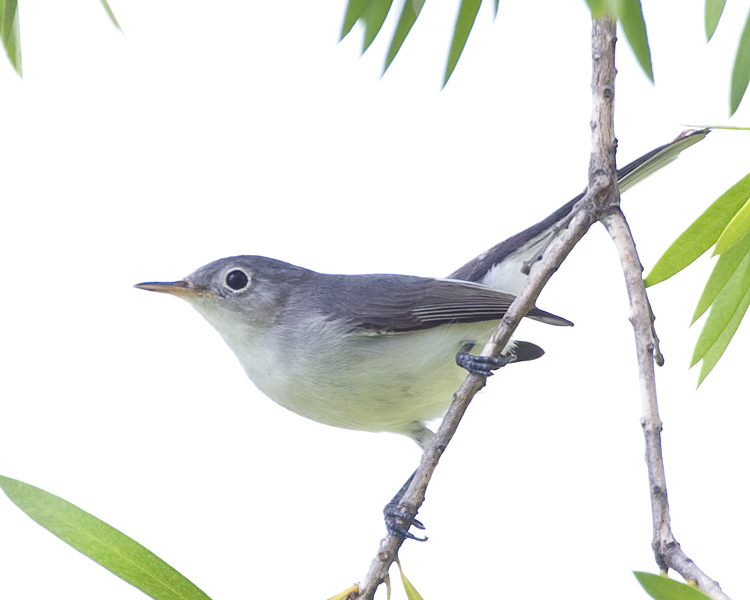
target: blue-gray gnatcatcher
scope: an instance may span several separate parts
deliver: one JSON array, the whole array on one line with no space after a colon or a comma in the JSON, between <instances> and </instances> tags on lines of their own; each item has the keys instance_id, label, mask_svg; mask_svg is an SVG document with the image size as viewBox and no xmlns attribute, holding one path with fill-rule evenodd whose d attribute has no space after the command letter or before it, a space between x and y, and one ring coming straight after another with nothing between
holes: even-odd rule
<instances>
[{"instance_id":1,"label":"blue-gray gnatcatcher","mask_svg":"<svg viewBox=\"0 0 750 600\"><path fill-rule=\"evenodd\" d=\"M511 342L499 360L468 355L470 347L485 343L525 281L534 256L577 202L581 194L541 222L491 248L442 280L400 275L326 275L260 256L237 256L212 262L180 281L140 283L137 288L176 295L190 302L218 331L239 359L248 376L266 396L297 414L332 426L369 431L387 431L407 435L423 447L433 435L425 423L443 415L466 373L459 366L487 374L504 363L538 358L544 351L529 342ZM694 130L647 154L617 172L620 192L671 161L684 149L705 137L707 130ZM571 325L570 321L535 308L525 316L551 325Z\"/></svg>"},{"instance_id":2,"label":"blue-gray gnatcatcher","mask_svg":"<svg viewBox=\"0 0 750 600\"><path fill-rule=\"evenodd\" d=\"M326 275L261 256L239 256L221 259L204 266L180 281L140 283L137 288L171 294L185 299L215 327L238 358L249 377L266 396L299 415L337 427L369 431L386 431L407 435L423 447L433 435L426 423L444 414L466 373L462 368L487 375L505 363L537 359L544 352L532 343L512 341L497 360L468 354L472 346L485 343L519 292L545 243L573 209L581 194L539 223L493 247L443 279L395 275ZM688 131L671 143L656 149L618 171L618 183L621 192L677 157L682 150L704 138L708 130ZM404 516L396 507L399 494L385 509L389 531L417 540L398 520ZM525 316L552 325L572 325L568 320L534 308Z\"/></svg>"}]
</instances>

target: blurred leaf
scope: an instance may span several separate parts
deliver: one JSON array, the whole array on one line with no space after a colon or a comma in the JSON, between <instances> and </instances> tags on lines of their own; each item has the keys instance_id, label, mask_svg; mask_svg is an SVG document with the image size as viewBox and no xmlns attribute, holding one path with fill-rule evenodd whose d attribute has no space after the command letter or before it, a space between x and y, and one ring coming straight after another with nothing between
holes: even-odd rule
<instances>
[{"instance_id":1,"label":"blurred leaf","mask_svg":"<svg viewBox=\"0 0 750 600\"><path fill-rule=\"evenodd\" d=\"M666 576L636 571L634 574L644 589L650 596L656 600L705 600L709 597L696 588L681 582L671 579Z\"/></svg>"},{"instance_id":2,"label":"blurred leaf","mask_svg":"<svg viewBox=\"0 0 750 600\"><path fill-rule=\"evenodd\" d=\"M705 7L705 28L707 40L710 40L715 32L717 26L724 9L726 0L706 0Z\"/></svg>"},{"instance_id":3,"label":"blurred leaf","mask_svg":"<svg viewBox=\"0 0 750 600\"><path fill-rule=\"evenodd\" d=\"M746 254L740 264L712 303L709 315L699 337L690 363L691 367L704 358L730 327L737 314L741 318L747 307L741 310L745 298L750 288L750 254ZM716 358L716 362L730 341L736 327L735 326Z\"/></svg>"},{"instance_id":4,"label":"blurred leaf","mask_svg":"<svg viewBox=\"0 0 750 600\"><path fill-rule=\"evenodd\" d=\"M22 67L20 37L19 20L17 0L0 0L0 34L2 38L2 42L11 63L19 76L22 76Z\"/></svg>"},{"instance_id":5,"label":"blurred leaf","mask_svg":"<svg viewBox=\"0 0 750 600\"><path fill-rule=\"evenodd\" d=\"M614 18L616 18L616 13L615 0L586 0L587 4L592 15L592 17L597 18L602 16L608 14Z\"/></svg>"},{"instance_id":6,"label":"blurred leaf","mask_svg":"<svg viewBox=\"0 0 750 600\"><path fill-rule=\"evenodd\" d=\"M354 585L328 599L329 600L343 600L352 594L359 591L358 585Z\"/></svg>"},{"instance_id":7,"label":"blurred leaf","mask_svg":"<svg viewBox=\"0 0 750 600\"><path fill-rule=\"evenodd\" d=\"M741 240L750 229L750 200L747 200L744 205L740 208L727 225L717 241L713 255L721 254L728 250Z\"/></svg>"},{"instance_id":8,"label":"blurred leaf","mask_svg":"<svg viewBox=\"0 0 750 600\"><path fill-rule=\"evenodd\" d=\"M340 39L343 39L351 30L357 21L362 15L369 0L349 0L345 14Z\"/></svg>"},{"instance_id":9,"label":"blurred leaf","mask_svg":"<svg viewBox=\"0 0 750 600\"><path fill-rule=\"evenodd\" d=\"M693 262L715 243L726 226L750 196L750 173L723 194L679 236L659 259L645 280L647 286L654 285L669 278Z\"/></svg>"},{"instance_id":10,"label":"blurred leaf","mask_svg":"<svg viewBox=\"0 0 750 600\"><path fill-rule=\"evenodd\" d=\"M450 78L464 49L466 42L474 24L477 13L481 4L481 0L461 0L449 53L443 84L444 87Z\"/></svg>"},{"instance_id":11,"label":"blurred leaf","mask_svg":"<svg viewBox=\"0 0 750 600\"><path fill-rule=\"evenodd\" d=\"M423 600L423 598L406 577L403 571L401 566L400 561L396 560L397 564L398 565L404 587L408 600Z\"/></svg>"},{"instance_id":12,"label":"blurred leaf","mask_svg":"<svg viewBox=\"0 0 750 600\"><path fill-rule=\"evenodd\" d=\"M70 503L50 493L20 481L0 476L0 487L17 506L36 522L73 547L156 600L210 600L208 596L187 579L155 555L127 536L100 520Z\"/></svg>"},{"instance_id":13,"label":"blurred leaf","mask_svg":"<svg viewBox=\"0 0 750 600\"><path fill-rule=\"evenodd\" d=\"M750 78L750 14L749 14L738 45L737 53L731 79L730 104L730 115L734 114L739 106L746 91Z\"/></svg>"},{"instance_id":14,"label":"blurred leaf","mask_svg":"<svg viewBox=\"0 0 750 600\"><path fill-rule=\"evenodd\" d=\"M387 53L384 69L386 71L397 54L424 6L425 0L405 0L403 8L392 40Z\"/></svg>"},{"instance_id":15,"label":"blurred leaf","mask_svg":"<svg viewBox=\"0 0 750 600\"><path fill-rule=\"evenodd\" d=\"M638 61L645 73L652 82L654 81L650 51L647 35L646 27L642 12L640 0L617 0L617 16L620 21L626 38Z\"/></svg>"},{"instance_id":16,"label":"blurred leaf","mask_svg":"<svg viewBox=\"0 0 750 600\"><path fill-rule=\"evenodd\" d=\"M719 257L706 284L691 321L691 325L705 312L714 301L739 266L743 259L750 251L750 234L747 234L743 239L728 250Z\"/></svg>"},{"instance_id":17,"label":"blurred leaf","mask_svg":"<svg viewBox=\"0 0 750 600\"><path fill-rule=\"evenodd\" d=\"M369 0L361 17L365 26L365 32L362 53L366 51L377 36L386 18L392 4L392 0Z\"/></svg>"},{"instance_id":18,"label":"blurred leaf","mask_svg":"<svg viewBox=\"0 0 750 600\"><path fill-rule=\"evenodd\" d=\"M732 318L716 341L706 353L701 364L701 369L698 380L698 387L718 362L737 330L750 304L750 290L745 295Z\"/></svg>"},{"instance_id":19,"label":"blurred leaf","mask_svg":"<svg viewBox=\"0 0 750 600\"><path fill-rule=\"evenodd\" d=\"M101 0L101 2L110 19L114 25L118 30L122 31L122 30L109 4L107 0Z\"/></svg>"}]
</instances>

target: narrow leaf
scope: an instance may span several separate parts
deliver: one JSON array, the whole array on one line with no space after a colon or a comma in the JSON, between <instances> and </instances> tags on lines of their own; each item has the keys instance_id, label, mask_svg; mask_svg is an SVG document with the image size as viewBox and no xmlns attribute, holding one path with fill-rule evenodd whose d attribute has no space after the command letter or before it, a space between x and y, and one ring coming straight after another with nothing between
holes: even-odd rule
<instances>
[{"instance_id":1,"label":"narrow leaf","mask_svg":"<svg viewBox=\"0 0 750 600\"><path fill-rule=\"evenodd\" d=\"M362 15L369 0L349 0L345 13L340 39L343 39L351 30L357 21Z\"/></svg>"},{"instance_id":2,"label":"narrow leaf","mask_svg":"<svg viewBox=\"0 0 750 600\"><path fill-rule=\"evenodd\" d=\"M469 35L472 29L479 9L481 4L481 0L461 0L450 49L443 83L443 87L446 85L454 70L463 51Z\"/></svg>"},{"instance_id":3,"label":"narrow leaf","mask_svg":"<svg viewBox=\"0 0 750 600\"><path fill-rule=\"evenodd\" d=\"M750 78L750 14L749 14L739 42L731 79L730 94L730 115L734 114L738 108L746 91Z\"/></svg>"},{"instance_id":4,"label":"narrow leaf","mask_svg":"<svg viewBox=\"0 0 750 600\"><path fill-rule=\"evenodd\" d=\"M730 221L718 239L713 254L715 255L724 253L745 237L750 228L750 200L746 200L745 204L740 208Z\"/></svg>"},{"instance_id":5,"label":"narrow leaf","mask_svg":"<svg viewBox=\"0 0 750 600\"><path fill-rule=\"evenodd\" d=\"M735 317L750 287L750 254L746 254L740 265L712 304L710 312L697 341L690 365L691 367L705 357L707 353L716 343L723 334Z\"/></svg>"},{"instance_id":6,"label":"narrow leaf","mask_svg":"<svg viewBox=\"0 0 750 600\"><path fill-rule=\"evenodd\" d=\"M716 29L724 9L726 0L706 0L705 7L705 28L707 41L711 39Z\"/></svg>"},{"instance_id":7,"label":"narrow leaf","mask_svg":"<svg viewBox=\"0 0 750 600\"><path fill-rule=\"evenodd\" d=\"M122 30L109 4L107 0L100 0L111 21L118 30L122 31Z\"/></svg>"},{"instance_id":8,"label":"narrow leaf","mask_svg":"<svg viewBox=\"0 0 750 600\"><path fill-rule=\"evenodd\" d=\"M405 0L401 14L387 53L385 65L383 70L384 74L397 54L424 6L425 0Z\"/></svg>"},{"instance_id":9,"label":"narrow leaf","mask_svg":"<svg viewBox=\"0 0 750 600\"><path fill-rule=\"evenodd\" d=\"M0 476L0 487L17 506L36 522L76 549L156 600L210 600L208 596L187 579L155 555L127 536L97 518L55 495L20 481Z\"/></svg>"},{"instance_id":10,"label":"narrow leaf","mask_svg":"<svg viewBox=\"0 0 750 600\"><path fill-rule=\"evenodd\" d=\"M691 325L699 318L700 318L713 302L737 269L745 256L750 252L750 233L739 242L724 253L720 255L708 280L694 313L691 321Z\"/></svg>"},{"instance_id":11,"label":"narrow leaf","mask_svg":"<svg viewBox=\"0 0 750 600\"><path fill-rule=\"evenodd\" d=\"M709 597L696 588L675 580L671 579L666 576L636 571L634 575L647 593L656 600L705 600Z\"/></svg>"},{"instance_id":12,"label":"narrow leaf","mask_svg":"<svg viewBox=\"0 0 750 600\"><path fill-rule=\"evenodd\" d=\"M492 18L496 18L499 10L499 0L494 0L494 17Z\"/></svg>"},{"instance_id":13,"label":"narrow leaf","mask_svg":"<svg viewBox=\"0 0 750 600\"><path fill-rule=\"evenodd\" d=\"M737 330L750 304L750 291L748 291L742 300L735 313L725 329L703 358L697 386L699 386L716 365L726 349Z\"/></svg>"},{"instance_id":14,"label":"narrow leaf","mask_svg":"<svg viewBox=\"0 0 750 600\"><path fill-rule=\"evenodd\" d=\"M593 17L596 18L603 16L606 14L616 19L616 9L614 5L614 0L585 0Z\"/></svg>"},{"instance_id":15,"label":"narrow leaf","mask_svg":"<svg viewBox=\"0 0 750 600\"><path fill-rule=\"evenodd\" d=\"M617 0L617 16L621 23L626 38L638 61L645 73L652 82L654 81L650 51L645 23L642 12L640 0Z\"/></svg>"},{"instance_id":16,"label":"narrow leaf","mask_svg":"<svg viewBox=\"0 0 750 600\"><path fill-rule=\"evenodd\" d=\"M400 561L397 561L402 581L406 594L408 600L423 600L423 598L407 578L404 573L401 567Z\"/></svg>"},{"instance_id":17,"label":"narrow leaf","mask_svg":"<svg viewBox=\"0 0 750 600\"><path fill-rule=\"evenodd\" d=\"M17 0L0 0L0 36L7 55L12 65L20 77L22 75L22 67L20 37L19 18Z\"/></svg>"},{"instance_id":18,"label":"narrow leaf","mask_svg":"<svg viewBox=\"0 0 750 600\"><path fill-rule=\"evenodd\" d=\"M366 51L377 36L386 18L392 4L392 0L369 0L361 17L365 26L365 32L362 53Z\"/></svg>"},{"instance_id":19,"label":"narrow leaf","mask_svg":"<svg viewBox=\"0 0 750 600\"><path fill-rule=\"evenodd\" d=\"M353 594L359 591L359 588L356 584L345 590L335 595L327 600L344 600Z\"/></svg>"},{"instance_id":20,"label":"narrow leaf","mask_svg":"<svg viewBox=\"0 0 750 600\"><path fill-rule=\"evenodd\" d=\"M679 236L659 259L646 278L646 286L656 284L669 278L693 262L714 244L726 226L745 203L750 193L750 173L723 194Z\"/></svg>"}]
</instances>

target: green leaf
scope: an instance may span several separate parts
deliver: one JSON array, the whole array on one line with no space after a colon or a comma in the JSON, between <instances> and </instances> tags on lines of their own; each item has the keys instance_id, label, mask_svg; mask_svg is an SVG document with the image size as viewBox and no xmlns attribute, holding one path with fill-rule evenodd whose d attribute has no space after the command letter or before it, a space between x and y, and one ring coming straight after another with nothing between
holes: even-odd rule
<instances>
[{"instance_id":1,"label":"green leaf","mask_svg":"<svg viewBox=\"0 0 750 600\"><path fill-rule=\"evenodd\" d=\"M22 67L20 37L19 18L17 0L0 0L0 35L9 60L19 76L22 76Z\"/></svg>"},{"instance_id":2,"label":"green leaf","mask_svg":"<svg viewBox=\"0 0 750 600\"><path fill-rule=\"evenodd\" d=\"M678 581L671 579L664 575L657 575L649 573L635 571L634 574L642 586L649 595L656 600L705 600L709 597L696 588Z\"/></svg>"},{"instance_id":3,"label":"green leaf","mask_svg":"<svg viewBox=\"0 0 750 600\"><path fill-rule=\"evenodd\" d=\"M340 37L342 40L351 30L357 21L362 15L369 0L349 0L345 14Z\"/></svg>"},{"instance_id":4,"label":"green leaf","mask_svg":"<svg viewBox=\"0 0 750 600\"><path fill-rule=\"evenodd\" d=\"M36 522L73 547L156 600L210 600L208 596L187 579L148 550L127 536L97 518L66 501L43 490L17 480L0 476L0 487L17 506Z\"/></svg>"},{"instance_id":5,"label":"green leaf","mask_svg":"<svg viewBox=\"0 0 750 600\"><path fill-rule=\"evenodd\" d=\"M694 313L691 322L691 326L706 311L713 302L737 269L745 256L750 252L750 234L748 234L730 249L720 255L708 280Z\"/></svg>"},{"instance_id":6,"label":"green leaf","mask_svg":"<svg viewBox=\"0 0 750 600\"><path fill-rule=\"evenodd\" d=\"M328 599L329 600L344 600L354 593L358 591L359 589L357 585L354 585Z\"/></svg>"},{"instance_id":7,"label":"green leaf","mask_svg":"<svg viewBox=\"0 0 750 600\"><path fill-rule=\"evenodd\" d=\"M740 264L712 303L709 315L698 339L696 345L690 365L691 367L705 357L727 329L737 314L750 287L750 254L746 254ZM732 339L730 335L727 344Z\"/></svg>"},{"instance_id":8,"label":"green leaf","mask_svg":"<svg viewBox=\"0 0 750 600\"><path fill-rule=\"evenodd\" d=\"M745 295L732 318L716 341L706 353L701 364L701 369L698 380L698 387L716 365L726 349L737 330L750 304L750 290Z\"/></svg>"},{"instance_id":9,"label":"green leaf","mask_svg":"<svg viewBox=\"0 0 750 600\"><path fill-rule=\"evenodd\" d=\"M750 80L750 14L749 14L739 42L731 79L730 94L730 115L734 114L738 108L742 100Z\"/></svg>"},{"instance_id":10,"label":"green leaf","mask_svg":"<svg viewBox=\"0 0 750 600\"><path fill-rule=\"evenodd\" d=\"M450 49L443 83L443 87L446 85L454 70L463 51L469 35L474 25L475 19L481 4L481 0L461 0Z\"/></svg>"},{"instance_id":11,"label":"green leaf","mask_svg":"<svg viewBox=\"0 0 750 600\"><path fill-rule=\"evenodd\" d=\"M690 264L700 256L716 242L726 226L750 196L750 173L723 194L679 236L659 259L645 280L647 286L654 285L669 278Z\"/></svg>"},{"instance_id":12,"label":"green leaf","mask_svg":"<svg viewBox=\"0 0 750 600\"><path fill-rule=\"evenodd\" d=\"M621 23L626 38L638 61L645 73L652 82L654 81L650 51L645 23L642 12L640 0L617 0L617 16Z\"/></svg>"},{"instance_id":13,"label":"green leaf","mask_svg":"<svg viewBox=\"0 0 750 600\"><path fill-rule=\"evenodd\" d=\"M724 9L726 0L706 0L705 7L705 28L707 39L707 41L710 40L715 32L717 26Z\"/></svg>"},{"instance_id":14,"label":"green leaf","mask_svg":"<svg viewBox=\"0 0 750 600\"><path fill-rule=\"evenodd\" d=\"M122 30L109 4L107 0L100 0L111 21L118 30L122 31Z\"/></svg>"},{"instance_id":15,"label":"green leaf","mask_svg":"<svg viewBox=\"0 0 750 600\"><path fill-rule=\"evenodd\" d=\"M392 4L392 0L369 0L361 17L365 26L365 32L362 53L366 51L377 36L386 18Z\"/></svg>"},{"instance_id":16,"label":"green leaf","mask_svg":"<svg viewBox=\"0 0 750 600\"><path fill-rule=\"evenodd\" d=\"M423 600L423 598L406 577L403 571L401 566L400 561L397 561L402 581L408 600Z\"/></svg>"},{"instance_id":17,"label":"green leaf","mask_svg":"<svg viewBox=\"0 0 750 600\"><path fill-rule=\"evenodd\" d=\"M585 0L593 17L596 18L606 15L616 18L616 8L614 4L614 0Z\"/></svg>"},{"instance_id":18,"label":"green leaf","mask_svg":"<svg viewBox=\"0 0 750 600\"><path fill-rule=\"evenodd\" d=\"M717 241L713 255L723 254L741 240L750 230L750 200L747 200L744 205L740 208L727 225Z\"/></svg>"},{"instance_id":19,"label":"green leaf","mask_svg":"<svg viewBox=\"0 0 750 600\"><path fill-rule=\"evenodd\" d=\"M425 0L405 0L399 20L387 53L385 65L383 70L384 74L397 54L424 6Z\"/></svg>"}]
</instances>

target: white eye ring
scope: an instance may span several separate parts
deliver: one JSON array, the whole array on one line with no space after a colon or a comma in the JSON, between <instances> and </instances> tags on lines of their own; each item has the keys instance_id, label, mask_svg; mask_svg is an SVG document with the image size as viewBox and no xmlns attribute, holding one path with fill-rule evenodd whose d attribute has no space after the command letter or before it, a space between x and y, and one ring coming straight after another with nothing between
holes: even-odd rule
<instances>
[{"instance_id":1,"label":"white eye ring","mask_svg":"<svg viewBox=\"0 0 750 600\"><path fill-rule=\"evenodd\" d=\"M230 270L224 275L223 282L224 286L234 293L240 292L248 288L250 284L250 278L247 273L243 270L235 267Z\"/></svg>"}]
</instances>

